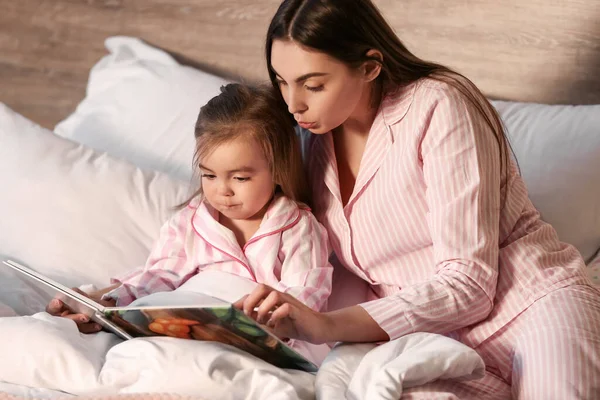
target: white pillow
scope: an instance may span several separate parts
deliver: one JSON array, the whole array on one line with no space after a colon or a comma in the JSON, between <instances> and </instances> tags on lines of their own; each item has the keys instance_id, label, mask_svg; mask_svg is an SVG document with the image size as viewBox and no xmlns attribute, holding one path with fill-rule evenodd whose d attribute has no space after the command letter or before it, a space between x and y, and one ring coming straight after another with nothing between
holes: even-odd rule
<instances>
[{"instance_id":1,"label":"white pillow","mask_svg":"<svg viewBox=\"0 0 600 400\"><path fill-rule=\"evenodd\" d=\"M517 159L531 199L544 220L552 224L562 241L572 244L579 250L586 261L590 261L600 247L600 105L579 106L557 105L548 105L497 101L492 102L499 112L507 128L509 139Z\"/></svg>"},{"instance_id":2,"label":"white pillow","mask_svg":"<svg viewBox=\"0 0 600 400\"><path fill-rule=\"evenodd\" d=\"M95 149L107 152L113 156L128 160L138 166L161 171L184 180L190 180L192 170L191 163L194 147L194 127L200 107L217 94L221 86L227 84L226 80L190 67L180 65L166 52L148 45L135 37L110 37L104 43L110 53L99 61L92 69L89 78L86 97L78 106L75 112L55 127L55 132L59 135L87 145Z\"/></svg>"},{"instance_id":3,"label":"white pillow","mask_svg":"<svg viewBox=\"0 0 600 400\"><path fill-rule=\"evenodd\" d=\"M0 254L17 260L69 286L91 283L101 287L107 285L110 277L143 264L148 256L151 245L158 235L161 226L173 212L173 206L185 200L189 192L188 185L157 172L145 172L129 164L57 136L33 123L0 103L0 183L2 191L0 198ZM4 282L0 282L0 295L9 289Z\"/></svg>"},{"instance_id":4,"label":"white pillow","mask_svg":"<svg viewBox=\"0 0 600 400\"><path fill-rule=\"evenodd\" d=\"M587 269L588 275L592 282L596 285L600 286L600 254L599 252L593 260L587 265Z\"/></svg>"}]
</instances>

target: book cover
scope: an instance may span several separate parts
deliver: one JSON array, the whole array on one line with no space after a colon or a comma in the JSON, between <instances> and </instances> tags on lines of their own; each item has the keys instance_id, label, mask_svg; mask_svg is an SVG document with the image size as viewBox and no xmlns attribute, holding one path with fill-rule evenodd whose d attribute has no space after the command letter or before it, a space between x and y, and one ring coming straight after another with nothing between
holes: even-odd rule
<instances>
[{"instance_id":1,"label":"book cover","mask_svg":"<svg viewBox=\"0 0 600 400\"><path fill-rule=\"evenodd\" d=\"M317 372L317 367L283 342L261 325L231 305L210 307L162 307L158 306L142 307L105 308L105 316L108 320L117 325L133 337L156 336L169 336L178 338L220 342L237 348L253 355L281 368L299 369L310 372Z\"/></svg>"},{"instance_id":2,"label":"book cover","mask_svg":"<svg viewBox=\"0 0 600 400\"><path fill-rule=\"evenodd\" d=\"M58 298L74 312L85 314L104 328L125 339L138 337L167 336L184 339L218 342L235 347L264 360L278 367L303 370L309 372L316 372L318 367L271 333L267 327L259 324L229 303L201 293L185 291L159 292L138 299L125 307L106 307L22 265L10 260L4 260L3 264L9 268L14 275L47 299L46 305L52 298Z\"/></svg>"}]
</instances>

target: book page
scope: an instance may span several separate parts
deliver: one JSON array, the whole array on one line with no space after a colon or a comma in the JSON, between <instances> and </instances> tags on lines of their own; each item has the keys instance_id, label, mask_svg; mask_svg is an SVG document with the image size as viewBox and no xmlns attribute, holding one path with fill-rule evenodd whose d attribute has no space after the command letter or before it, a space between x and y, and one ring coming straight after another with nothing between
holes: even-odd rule
<instances>
[{"instance_id":1,"label":"book page","mask_svg":"<svg viewBox=\"0 0 600 400\"><path fill-rule=\"evenodd\" d=\"M226 307L186 308L181 307L169 308L147 307L112 309L105 309L106 317L133 337L158 336L167 336L175 338L219 342L232 346L251 354L281 368L299 369L310 372L316 372L317 367L262 326L239 310L230 305ZM165 295L178 293L165 291Z\"/></svg>"},{"instance_id":2,"label":"book page","mask_svg":"<svg viewBox=\"0 0 600 400\"><path fill-rule=\"evenodd\" d=\"M170 308L174 307L185 308L228 308L231 304L217 298L200 293L177 289L176 291L160 292L156 292L146 296L137 299L125 307L108 307L104 310L125 310L139 308Z\"/></svg>"}]
</instances>

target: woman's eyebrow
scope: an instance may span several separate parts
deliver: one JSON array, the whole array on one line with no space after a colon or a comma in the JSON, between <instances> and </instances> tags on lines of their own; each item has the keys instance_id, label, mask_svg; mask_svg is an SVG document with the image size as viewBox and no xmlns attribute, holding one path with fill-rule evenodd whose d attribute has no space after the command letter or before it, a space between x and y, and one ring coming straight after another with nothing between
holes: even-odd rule
<instances>
[{"instance_id":1,"label":"woman's eyebrow","mask_svg":"<svg viewBox=\"0 0 600 400\"><path fill-rule=\"evenodd\" d=\"M318 77L330 75L328 73L320 72L312 72L302 75L294 80L297 83L299 83L313 77ZM273 70L278 78L282 80L284 80L277 72Z\"/></svg>"}]
</instances>

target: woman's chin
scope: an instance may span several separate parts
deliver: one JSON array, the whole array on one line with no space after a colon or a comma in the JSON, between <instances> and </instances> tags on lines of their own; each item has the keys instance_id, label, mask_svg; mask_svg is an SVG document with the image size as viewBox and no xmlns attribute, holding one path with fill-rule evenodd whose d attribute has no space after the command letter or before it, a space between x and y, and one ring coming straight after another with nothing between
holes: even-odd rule
<instances>
[{"instance_id":1,"label":"woman's chin","mask_svg":"<svg viewBox=\"0 0 600 400\"><path fill-rule=\"evenodd\" d=\"M331 130L320 126L316 126L308 129L311 133L319 135L320 134L324 134L329 132Z\"/></svg>"}]
</instances>

